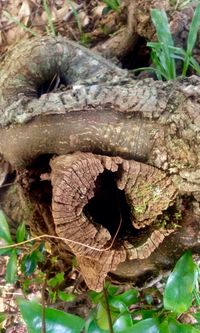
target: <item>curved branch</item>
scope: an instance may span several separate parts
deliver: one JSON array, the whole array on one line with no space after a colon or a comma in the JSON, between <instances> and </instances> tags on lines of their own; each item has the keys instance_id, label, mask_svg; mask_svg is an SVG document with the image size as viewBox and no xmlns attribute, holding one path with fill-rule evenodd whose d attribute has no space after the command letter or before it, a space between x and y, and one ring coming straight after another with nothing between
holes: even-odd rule
<instances>
[{"instance_id":1,"label":"curved branch","mask_svg":"<svg viewBox=\"0 0 200 333\"><path fill-rule=\"evenodd\" d=\"M200 83L198 77L193 77L179 81L165 83L151 80L136 81L127 77L127 72L109 64L106 60L75 44L61 38L46 37L40 40L35 39L15 48L2 66L1 89L1 104L0 123L3 128L0 131L0 152L15 168L29 164L41 154L50 153L64 154L78 150L124 157L142 161L167 171L173 175L176 185L182 193L199 191L200 130L199 103L199 91ZM29 96L32 92L36 94L37 85L56 73L59 69L72 86L68 87L63 91L46 93L39 98ZM19 63L15 68L16 61L22 54ZM76 81L88 77L85 82Z\"/></svg>"}]
</instances>

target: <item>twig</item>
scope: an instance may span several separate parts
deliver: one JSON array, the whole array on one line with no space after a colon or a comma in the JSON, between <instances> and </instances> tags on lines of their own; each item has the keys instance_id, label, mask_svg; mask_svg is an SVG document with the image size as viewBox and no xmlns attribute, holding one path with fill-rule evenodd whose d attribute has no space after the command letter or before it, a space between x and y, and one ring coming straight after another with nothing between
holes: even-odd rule
<instances>
[{"instance_id":1,"label":"twig","mask_svg":"<svg viewBox=\"0 0 200 333\"><path fill-rule=\"evenodd\" d=\"M45 293L47 282L47 276L46 274L45 278L42 288L42 322L41 333L46 333L46 328L45 315L46 311L44 310L46 310L45 299Z\"/></svg>"},{"instance_id":2,"label":"twig","mask_svg":"<svg viewBox=\"0 0 200 333\"><path fill-rule=\"evenodd\" d=\"M2 249L6 249L15 248L25 244L29 243L33 241L40 240L44 238L47 238L61 240L66 241L73 244L80 245L93 250L100 252L104 252L112 248L112 247L114 243L121 226L121 224L122 222L120 218L120 222L117 230L116 233L113 238L111 243L108 247L101 249L87 245L83 243L65 238L63 237L55 236L46 234L31 238L25 241L9 245L4 246L0 246L0 250Z\"/></svg>"},{"instance_id":3,"label":"twig","mask_svg":"<svg viewBox=\"0 0 200 333\"><path fill-rule=\"evenodd\" d=\"M0 185L0 188L2 188L10 186L16 183L14 182L10 182L12 183L8 183Z\"/></svg>"},{"instance_id":4,"label":"twig","mask_svg":"<svg viewBox=\"0 0 200 333\"><path fill-rule=\"evenodd\" d=\"M70 11L64 16L63 21L67 21L65 22L69 21L69 20L74 14L74 10L76 10L77 12L81 9L83 8L83 4L79 4L81 5L77 5L76 9L75 6L73 11L71 8ZM66 0L67 3L70 1ZM73 6L72 4L69 5Z\"/></svg>"},{"instance_id":5,"label":"twig","mask_svg":"<svg viewBox=\"0 0 200 333\"><path fill-rule=\"evenodd\" d=\"M103 287L103 293L105 301L106 310L107 316L109 327L109 331L110 333L114 333L112 322L111 313L110 314L110 309L108 301L107 289L106 291L105 284Z\"/></svg>"}]
</instances>

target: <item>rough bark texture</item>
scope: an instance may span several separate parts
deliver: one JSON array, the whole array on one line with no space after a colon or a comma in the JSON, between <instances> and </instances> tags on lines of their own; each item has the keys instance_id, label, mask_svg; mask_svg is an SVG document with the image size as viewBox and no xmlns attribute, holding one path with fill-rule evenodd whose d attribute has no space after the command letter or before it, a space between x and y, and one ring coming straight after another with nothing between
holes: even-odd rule
<instances>
[{"instance_id":1,"label":"rough bark texture","mask_svg":"<svg viewBox=\"0 0 200 333\"><path fill-rule=\"evenodd\" d=\"M199 252L199 210L198 206L200 187L200 151L199 147L200 135L199 78L195 76L174 82L156 82L150 79L138 81L131 78L127 72L112 65L101 57L63 38L46 37L24 42L14 48L7 57L1 67L0 90L0 152L3 156L21 176L21 186L26 202L26 195L31 207L27 219L34 232L56 234L66 239L66 250L70 248L77 257L81 269L86 281L91 288L99 290L108 271L115 270L119 263L125 261L121 269L121 276L128 260L134 259L133 265L143 258L143 263L138 265L138 272L132 273L133 278L146 272L149 267L157 272L161 266L166 267L187 247ZM115 174L113 182L119 191L123 191L130 210L131 229L112 244L113 233L109 230L109 224L100 228L98 219L91 222L91 215L84 210L99 193L99 178L108 172ZM44 170L35 171L31 163L36 163L39 156L50 155L71 154L53 159L51 163L52 203L52 216L51 212L51 198L45 199L51 195L51 184L45 181L41 190L40 177ZM48 83L50 87L56 76L66 87L44 94L40 97L41 87ZM179 239L181 245L175 246L171 256L171 246L166 245L169 238L169 245ZM113 230L117 230L117 218L120 222L120 213L115 219ZM129 219L122 214L123 226ZM1 199L6 212L5 196ZM155 254L150 255L164 239ZM70 154L77 151L90 153ZM87 246L72 243L79 241ZM2 163L2 175L6 164ZM163 238L174 230L171 236ZM27 168L27 174L22 173ZM180 231L177 225L181 225Z\"/></svg>"}]
</instances>

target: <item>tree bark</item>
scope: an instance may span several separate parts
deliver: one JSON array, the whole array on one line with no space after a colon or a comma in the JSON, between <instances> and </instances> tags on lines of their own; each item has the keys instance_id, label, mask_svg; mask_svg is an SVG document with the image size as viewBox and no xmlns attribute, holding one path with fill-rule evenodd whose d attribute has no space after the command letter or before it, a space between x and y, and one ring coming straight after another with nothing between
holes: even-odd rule
<instances>
[{"instance_id":1,"label":"tree bark","mask_svg":"<svg viewBox=\"0 0 200 333\"><path fill-rule=\"evenodd\" d=\"M195 76L172 82L161 82L150 79L136 81L130 77L129 73L112 65L100 56L63 38L45 37L24 42L11 50L1 67L0 96L0 152L4 158L18 173L18 185L23 195L23 202L30 207L26 220L34 232L55 234L67 239L62 245L56 245L71 251L77 256L80 268L89 287L98 290L102 288L103 281L108 272L116 269L121 277L137 279L148 271L158 272L161 267L165 268L170 266L181 252L189 248L199 252L199 227L200 155L199 78ZM92 199L102 195L102 181L100 174L107 175L108 171L114 174L111 190L105 189L113 198L113 188L124 192L125 200L131 212L122 214L123 226L130 219L131 223L121 239L115 239L115 233L109 230L109 223L102 227L98 225L104 223L105 216L100 220L89 221L93 216L89 210L88 218L85 209ZM12 198L12 191L7 196L4 191L1 196L2 206L12 219L12 214L7 207ZM56 77L64 86L40 95L47 83L51 87ZM65 155L54 159L49 163L52 155ZM127 263L131 260L131 268L127 269ZM120 208L124 205L121 198ZM120 213L115 220L120 220ZM114 231L118 228L115 222ZM79 151L83 153L71 154Z\"/></svg>"}]
</instances>

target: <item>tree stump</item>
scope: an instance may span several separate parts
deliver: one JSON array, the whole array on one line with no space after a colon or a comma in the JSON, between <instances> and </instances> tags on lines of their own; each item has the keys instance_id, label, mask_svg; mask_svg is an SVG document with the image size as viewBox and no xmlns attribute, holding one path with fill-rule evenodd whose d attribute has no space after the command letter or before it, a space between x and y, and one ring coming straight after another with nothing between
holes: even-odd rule
<instances>
[{"instance_id":1,"label":"tree stump","mask_svg":"<svg viewBox=\"0 0 200 333\"><path fill-rule=\"evenodd\" d=\"M3 182L6 174L5 170L15 170L17 174L16 185L19 196L15 196L16 208L23 206L22 215L33 231L38 234L46 233L62 237L62 242L55 241L55 250L63 257L71 251L76 255L80 269L89 287L95 290L101 290L106 275L111 271L120 278L136 280L150 272L157 274L160 270L170 267L181 253L186 249L191 249L195 252L199 252L199 231L200 157L199 78L195 76L171 82L159 82L152 79L134 80L128 72L112 65L100 56L61 37L44 37L20 43L12 50L1 65L0 92L0 153L2 157L1 170ZM17 216L10 208L13 197L12 188L8 191L1 189L1 205L11 219ZM54 89L48 92L48 87L56 77L60 83L60 87L54 82Z\"/></svg>"}]
</instances>

